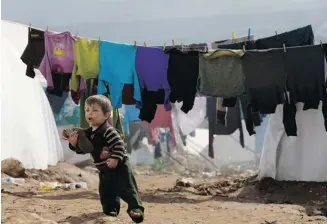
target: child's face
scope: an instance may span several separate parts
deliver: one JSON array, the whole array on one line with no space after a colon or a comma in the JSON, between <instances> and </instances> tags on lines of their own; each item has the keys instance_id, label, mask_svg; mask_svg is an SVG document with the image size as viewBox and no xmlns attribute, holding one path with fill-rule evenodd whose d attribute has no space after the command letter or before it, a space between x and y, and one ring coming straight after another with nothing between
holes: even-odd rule
<instances>
[{"instance_id":1,"label":"child's face","mask_svg":"<svg viewBox=\"0 0 327 224\"><path fill-rule=\"evenodd\" d=\"M86 103L85 108L85 117L87 122L90 126L97 127L101 125L103 123L109 118L110 114L110 113L103 114L101 107L97 104L95 104L87 105Z\"/></svg>"}]
</instances>

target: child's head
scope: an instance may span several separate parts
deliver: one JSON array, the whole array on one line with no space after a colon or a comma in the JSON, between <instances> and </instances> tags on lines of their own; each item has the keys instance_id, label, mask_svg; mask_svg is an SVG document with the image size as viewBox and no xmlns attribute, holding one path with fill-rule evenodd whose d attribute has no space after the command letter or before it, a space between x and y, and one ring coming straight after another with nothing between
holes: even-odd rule
<instances>
[{"instance_id":1,"label":"child's head","mask_svg":"<svg viewBox=\"0 0 327 224\"><path fill-rule=\"evenodd\" d=\"M110 100L106 97L102 95L94 95L89 97L88 97L85 102L85 116L86 120L90 126L97 127L101 125L103 123L110 117L112 109L112 106Z\"/></svg>"}]
</instances>

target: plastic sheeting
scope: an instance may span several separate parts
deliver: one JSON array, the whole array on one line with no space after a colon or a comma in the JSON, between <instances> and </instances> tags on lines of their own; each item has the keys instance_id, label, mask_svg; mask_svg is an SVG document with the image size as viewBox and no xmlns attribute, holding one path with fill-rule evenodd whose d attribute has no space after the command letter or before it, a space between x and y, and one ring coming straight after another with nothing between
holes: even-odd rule
<instances>
[{"instance_id":1,"label":"plastic sheeting","mask_svg":"<svg viewBox=\"0 0 327 224\"><path fill-rule=\"evenodd\" d=\"M178 103L178 102L175 103L175 107L173 107L173 113L177 122L176 122L179 126L181 130L184 135L188 135L192 132L202 124L206 116L206 97L196 97L195 100L193 108L186 115L181 109L181 108L183 104L182 102Z\"/></svg>"},{"instance_id":2,"label":"plastic sheeting","mask_svg":"<svg viewBox=\"0 0 327 224\"><path fill-rule=\"evenodd\" d=\"M59 161L63 160L63 154L55 122L52 111L39 79L31 79L25 75L26 67L24 63L19 59L27 43L27 38L28 28L21 25L1 21L1 27L2 31L1 36L2 55L1 60L1 112L1 159L3 160L11 157L21 161L26 168L46 169L50 165L55 165Z\"/></svg>"}]
</instances>

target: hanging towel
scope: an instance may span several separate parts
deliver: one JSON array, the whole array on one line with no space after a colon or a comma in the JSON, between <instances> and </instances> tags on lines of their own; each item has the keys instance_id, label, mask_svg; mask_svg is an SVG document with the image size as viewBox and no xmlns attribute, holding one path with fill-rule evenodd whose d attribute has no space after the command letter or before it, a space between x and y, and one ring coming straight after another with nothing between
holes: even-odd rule
<instances>
[{"instance_id":1,"label":"hanging towel","mask_svg":"<svg viewBox=\"0 0 327 224\"><path fill-rule=\"evenodd\" d=\"M26 74L28 76L32 78L36 77L35 76L34 68L39 68L41 62L45 54L45 46L44 35L44 31L38 30L29 27L28 32L28 43L21 57L21 60L27 65Z\"/></svg>"},{"instance_id":2,"label":"hanging towel","mask_svg":"<svg viewBox=\"0 0 327 224\"><path fill-rule=\"evenodd\" d=\"M74 65L71 80L71 89L77 92L79 89L81 76L85 81L92 78L97 78L99 73L99 41L95 40L87 40L83 38L78 38L74 43Z\"/></svg>"},{"instance_id":3,"label":"hanging towel","mask_svg":"<svg viewBox=\"0 0 327 224\"><path fill-rule=\"evenodd\" d=\"M244 78L242 69L241 58L244 54L242 50L218 50L205 54L201 54L199 57L199 89L200 93L210 96L223 97L229 98L230 97L235 97L239 96L243 94L245 90L244 83Z\"/></svg>"},{"instance_id":4,"label":"hanging towel","mask_svg":"<svg viewBox=\"0 0 327 224\"><path fill-rule=\"evenodd\" d=\"M100 41L100 69L98 85L98 94L103 94L107 91L105 87L104 81L108 82L109 86L109 89L113 107L116 108L120 108L122 105L122 93L124 84L134 84L134 89L133 98L140 103L141 97L139 82L135 68L136 47L132 45L113 43L112 42Z\"/></svg>"}]
</instances>

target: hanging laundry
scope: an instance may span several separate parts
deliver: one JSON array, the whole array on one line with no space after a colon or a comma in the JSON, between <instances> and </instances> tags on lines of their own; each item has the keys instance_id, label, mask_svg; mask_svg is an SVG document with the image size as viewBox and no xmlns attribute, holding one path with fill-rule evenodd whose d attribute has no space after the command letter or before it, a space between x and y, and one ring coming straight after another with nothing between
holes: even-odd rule
<instances>
[{"instance_id":1,"label":"hanging laundry","mask_svg":"<svg viewBox=\"0 0 327 224\"><path fill-rule=\"evenodd\" d=\"M129 135L129 123L132 122L136 121L140 121L139 117L140 111L135 105L124 105L125 109L123 124L124 132L125 130L126 135Z\"/></svg>"},{"instance_id":2,"label":"hanging laundry","mask_svg":"<svg viewBox=\"0 0 327 224\"><path fill-rule=\"evenodd\" d=\"M322 101L326 93L325 76L324 65L325 61L324 57L324 53L321 44L313 46L305 46L290 48L284 53L285 63L287 75L287 85L288 89L294 98L294 102L303 102L304 104L303 110L312 109L318 109L320 101Z\"/></svg>"},{"instance_id":3,"label":"hanging laundry","mask_svg":"<svg viewBox=\"0 0 327 224\"><path fill-rule=\"evenodd\" d=\"M136 104L136 100L135 102L133 95L134 95L134 84L124 84L122 92L122 104L129 105L134 105Z\"/></svg>"},{"instance_id":4,"label":"hanging laundry","mask_svg":"<svg viewBox=\"0 0 327 224\"><path fill-rule=\"evenodd\" d=\"M99 70L99 41L95 40L87 40L83 38L77 38L74 44L74 65L71 80L70 86L72 90L76 92L80 90L80 82L82 77L82 84L84 82L83 80L98 78Z\"/></svg>"},{"instance_id":5,"label":"hanging laundry","mask_svg":"<svg viewBox=\"0 0 327 224\"><path fill-rule=\"evenodd\" d=\"M86 82L82 77L78 77L80 85L79 83L79 90L75 92L75 91L70 88L71 96L75 104L79 104L80 102L81 97L82 99L82 93L86 91L87 89L86 90L87 86L86 88Z\"/></svg>"},{"instance_id":6,"label":"hanging laundry","mask_svg":"<svg viewBox=\"0 0 327 224\"><path fill-rule=\"evenodd\" d=\"M180 108L183 112L187 113L193 108L195 97L197 91L196 89L198 77L199 69L199 51L181 51L175 48L165 51L165 53L169 54L168 79L171 89L170 100L172 103L179 102L183 102L183 106Z\"/></svg>"},{"instance_id":7,"label":"hanging laundry","mask_svg":"<svg viewBox=\"0 0 327 224\"><path fill-rule=\"evenodd\" d=\"M85 101L89 96L96 95L97 93L97 86L98 80L96 79L90 79L86 80L86 91L82 92L81 96L80 105L80 126L83 128L89 128L89 124L87 122L85 118L85 108L84 110L85 105Z\"/></svg>"},{"instance_id":8,"label":"hanging laundry","mask_svg":"<svg viewBox=\"0 0 327 224\"><path fill-rule=\"evenodd\" d=\"M240 143L243 148L244 146L244 138L242 125L241 120L241 114L239 102L237 102L234 108L228 108L226 115L226 126L218 121L217 121L216 117L217 111L217 98L213 97L207 97L207 114L209 126L209 144L208 149L209 153L209 157L214 158L214 151L213 147L214 135L230 135L234 133L238 128L240 132Z\"/></svg>"},{"instance_id":9,"label":"hanging laundry","mask_svg":"<svg viewBox=\"0 0 327 224\"><path fill-rule=\"evenodd\" d=\"M171 105L169 100L170 92L170 87L167 78L167 70L169 57L165 54L161 48L143 47L137 47L136 60L136 71L138 75L141 90L142 102L140 114L140 119L146 121L150 123L154 118L157 108L157 104L164 103L166 111L171 110Z\"/></svg>"},{"instance_id":10,"label":"hanging laundry","mask_svg":"<svg viewBox=\"0 0 327 224\"><path fill-rule=\"evenodd\" d=\"M136 48L132 45L122 44L104 41L100 41L99 52L100 50L100 69L98 87L98 94L104 94L106 90L104 81L109 83L109 89L113 107L118 108L122 107L122 92L125 84L133 84L134 88L133 98L140 103L141 97L139 82L135 68Z\"/></svg>"},{"instance_id":11,"label":"hanging laundry","mask_svg":"<svg viewBox=\"0 0 327 224\"><path fill-rule=\"evenodd\" d=\"M46 31L44 34L45 42L45 54L40 65L39 70L44 76L47 81L48 87L49 89L53 89L53 93L61 97L63 91L67 91L66 84L70 78L72 71L73 71L74 61L73 45L75 40L70 32L56 33Z\"/></svg>"},{"instance_id":12,"label":"hanging laundry","mask_svg":"<svg viewBox=\"0 0 327 224\"><path fill-rule=\"evenodd\" d=\"M243 46L244 42L251 44L254 41L255 37L254 35L250 35L250 39L248 36L238 37L240 38L229 39L225 40L215 41L211 43L211 47L213 50L220 49L243 49ZM235 47L229 48L222 47L223 46L229 45L233 46L237 46L239 44L242 46L239 48L233 48Z\"/></svg>"},{"instance_id":13,"label":"hanging laundry","mask_svg":"<svg viewBox=\"0 0 327 224\"><path fill-rule=\"evenodd\" d=\"M221 45L218 46L218 49L226 49L241 50L245 48L245 50L252 50L257 48L255 42L255 41L251 40L253 41L245 41L234 43L225 44Z\"/></svg>"},{"instance_id":14,"label":"hanging laundry","mask_svg":"<svg viewBox=\"0 0 327 224\"><path fill-rule=\"evenodd\" d=\"M35 28L29 28L28 31L28 42L26 47L22 55L21 56L21 60L27 65L26 74L28 76L32 78L36 77L35 76L34 68L39 68L39 66L45 53L44 31L33 29Z\"/></svg>"},{"instance_id":15,"label":"hanging laundry","mask_svg":"<svg viewBox=\"0 0 327 224\"><path fill-rule=\"evenodd\" d=\"M256 48L259 49L279 48L283 47L283 43L287 47L311 45L314 43L314 35L311 24L309 25L304 27L296 29L276 35L269 37L256 40Z\"/></svg>"},{"instance_id":16,"label":"hanging laundry","mask_svg":"<svg viewBox=\"0 0 327 224\"><path fill-rule=\"evenodd\" d=\"M61 73L57 73L53 72L52 75L53 84L54 84L53 88L47 88L47 92L50 94L55 95L61 97L63 94L63 92L69 92L70 87L69 86L71 75L71 73L64 73L66 74Z\"/></svg>"},{"instance_id":17,"label":"hanging laundry","mask_svg":"<svg viewBox=\"0 0 327 224\"><path fill-rule=\"evenodd\" d=\"M175 105L173 109L174 116L182 134L186 136L195 131L203 122L206 116L206 97L196 97L195 99L193 108L186 114L181 110L182 104L183 103L175 103Z\"/></svg>"},{"instance_id":18,"label":"hanging laundry","mask_svg":"<svg viewBox=\"0 0 327 224\"><path fill-rule=\"evenodd\" d=\"M238 98L241 104L242 111L246 126L246 128L250 136L254 134L256 134L255 129L255 127L260 126L262 120L261 117L265 115L259 113L261 112L258 111L253 111L251 107L248 103L248 101L246 95L243 95ZM223 104L223 106L226 106L224 103L226 99L224 99ZM235 103L237 100L238 99L235 99Z\"/></svg>"},{"instance_id":19,"label":"hanging laundry","mask_svg":"<svg viewBox=\"0 0 327 224\"><path fill-rule=\"evenodd\" d=\"M205 54L201 54L199 57L199 89L200 93L211 96L231 98L229 97L236 97L244 94L245 89L244 84L244 78L242 69L241 58L244 54L242 50L218 50Z\"/></svg>"},{"instance_id":20,"label":"hanging laundry","mask_svg":"<svg viewBox=\"0 0 327 224\"><path fill-rule=\"evenodd\" d=\"M323 50L325 55L326 63L327 61L327 44L323 44ZM326 85L327 85L327 84L326 83Z\"/></svg>"},{"instance_id":21,"label":"hanging laundry","mask_svg":"<svg viewBox=\"0 0 327 224\"><path fill-rule=\"evenodd\" d=\"M173 145L176 145L175 131L174 130L172 120L171 111L166 111L164 105L157 105L157 110L154 118L151 123L143 122L143 125L149 129L149 134L154 141L155 143L156 141L157 136L158 137L156 129L159 128L169 128L170 130L171 140Z\"/></svg>"},{"instance_id":22,"label":"hanging laundry","mask_svg":"<svg viewBox=\"0 0 327 224\"><path fill-rule=\"evenodd\" d=\"M216 107L216 120L222 124L226 126L226 121L227 107L223 105L223 103L224 99L220 97L217 98ZM235 105L234 103L233 108Z\"/></svg>"},{"instance_id":23,"label":"hanging laundry","mask_svg":"<svg viewBox=\"0 0 327 224\"><path fill-rule=\"evenodd\" d=\"M272 49L270 50L266 50L246 51L242 60L242 66L246 82L246 93L248 101L251 105L254 111L258 111L262 113L267 114L275 113L276 108L278 104L284 103L284 93L286 85L286 75L284 63L284 49Z\"/></svg>"}]
</instances>

